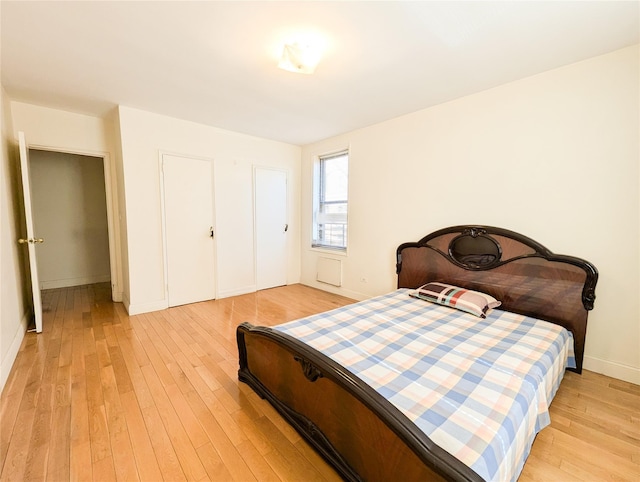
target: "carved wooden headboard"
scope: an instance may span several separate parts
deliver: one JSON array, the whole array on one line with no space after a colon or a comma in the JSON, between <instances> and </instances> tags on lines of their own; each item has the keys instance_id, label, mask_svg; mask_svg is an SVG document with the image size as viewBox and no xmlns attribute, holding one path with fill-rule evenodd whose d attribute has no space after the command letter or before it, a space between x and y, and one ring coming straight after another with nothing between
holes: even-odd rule
<instances>
[{"instance_id":1,"label":"carved wooden headboard","mask_svg":"<svg viewBox=\"0 0 640 482\"><path fill-rule=\"evenodd\" d=\"M397 250L398 288L415 288L432 281L440 281L489 294L502 302L501 309L545 320L565 327L573 333L577 372L581 374L588 311L593 309L598 272L593 264L577 257L555 254L537 242L518 233L497 227L462 225L442 229L423 237L420 241L401 244Z\"/></svg>"}]
</instances>

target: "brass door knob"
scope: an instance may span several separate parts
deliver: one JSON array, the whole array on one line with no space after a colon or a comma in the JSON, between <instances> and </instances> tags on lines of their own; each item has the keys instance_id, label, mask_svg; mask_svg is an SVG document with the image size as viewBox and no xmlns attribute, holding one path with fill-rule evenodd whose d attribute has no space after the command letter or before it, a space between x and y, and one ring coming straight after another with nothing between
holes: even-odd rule
<instances>
[{"instance_id":1,"label":"brass door knob","mask_svg":"<svg viewBox=\"0 0 640 482\"><path fill-rule=\"evenodd\" d=\"M27 239L22 238L18 239L18 243L21 244L29 243L34 244L39 244L44 242L44 239L42 238L31 238Z\"/></svg>"}]
</instances>

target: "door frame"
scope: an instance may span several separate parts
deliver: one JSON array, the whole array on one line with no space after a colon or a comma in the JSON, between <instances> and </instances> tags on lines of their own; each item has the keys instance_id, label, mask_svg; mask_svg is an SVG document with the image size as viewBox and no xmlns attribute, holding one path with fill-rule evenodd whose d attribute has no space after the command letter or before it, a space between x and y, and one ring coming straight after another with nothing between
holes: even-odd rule
<instances>
[{"instance_id":1,"label":"door frame","mask_svg":"<svg viewBox=\"0 0 640 482\"><path fill-rule=\"evenodd\" d=\"M258 292L258 247L257 224L257 208L256 203L257 175L256 171L259 169L275 171L284 173L285 177L285 222L288 227L288 231L290 231L290 212L289 214L290 204L289 181L290 173L288 169L270 166L258 165L253 164L253 187L252 191L253 201L253 230L254 234L253 238L254 252L254 277L256 289ZM290 235L285 237L286 243L285 249L286 251L285 281L285 285L290 284L289 269L290 239Z\"/></svg>"},{"instance_id":2,"label":"door frame","mask_svg":"<svg viewBox=\"0 0 640 482\"><path fill-rule=\"evenodd\" d=\"M162 242L163 270L164 302L165 308L169 308L168 275L168 252L167 247L166 224L165 190L164 179L163 162L164 156L170 156L210 162L212 170L212 181L213 221L212 219L214 235L213 239L214 281L214 300L219 298L217 243L217 234L215 200L215 164L214 159L209 157L186 154L165 150L158 150L158 170L160 189L161 227Z\"/></svg>"},{"instance_id":3,"label":"door frame","mask_svg":"<svg viewBox=\"0 0 640 482\"><path fill-rule=\"evenodd\" d=\"M99 158L103 159L103 165L105 189L107 218L111 284L112 299L115 303L123 301L120 232L119 225L116 221L117 217L114 213L118 213L118 202L115 166L108 152L102 151L81 150L47 146L38 144L27 144L27 150L39 150L58 153Z\"/></svg>"}]
</instances>

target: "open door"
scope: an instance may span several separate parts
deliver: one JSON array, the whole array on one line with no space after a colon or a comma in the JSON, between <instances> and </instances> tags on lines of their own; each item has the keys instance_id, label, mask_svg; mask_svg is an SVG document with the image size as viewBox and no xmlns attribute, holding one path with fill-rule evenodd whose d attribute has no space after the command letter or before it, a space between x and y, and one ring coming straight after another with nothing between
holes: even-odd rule
<instances>
[{"instance_id":1,"label":"open door","mask_svg":"<svg viewBox=\"0 0 640 482\"><path fill-rule=\"evenodd\" d=\"M42 333L42 306L36 256L36 245L45 241L35 236L33 222L31 199L31 193L29 167L28 156L28 150L24 132L19 132L19 149L24 205L26 224L26 238L22 238L17 241L21 244L27 244L30 270L33 299L33 307L35 319L36 332Z\"/></svg>"}]
</instances>

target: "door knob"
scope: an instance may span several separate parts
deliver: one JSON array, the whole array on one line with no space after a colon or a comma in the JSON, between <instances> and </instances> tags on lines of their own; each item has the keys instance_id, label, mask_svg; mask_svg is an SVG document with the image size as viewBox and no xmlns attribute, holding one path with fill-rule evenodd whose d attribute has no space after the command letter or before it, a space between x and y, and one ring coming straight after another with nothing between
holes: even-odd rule
<instances>
[{"instance_id":1,"label":"door knob","mask_svg":"<svg viewBox=\"0 0 640 482\"><path fill-rule=\"evenodd\" d=\"M22 238L18 239L18 243L21 244L29 243L34 244L39 244L44 242L44 239L42 238L31 238L27 239Z\"/></svg>"},{"instance_id":2,"label":"door knob","mask_svg":"<svg viewBox=\"0 0 640 482\"><path fill-rule=\"evenodd\" d=\"M289 225L287 224L285 224L284 231L285 232L289 231L288 230Z\"/></svg>"}]
</instances>

